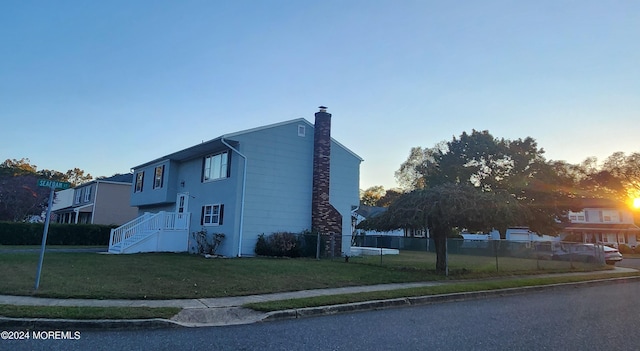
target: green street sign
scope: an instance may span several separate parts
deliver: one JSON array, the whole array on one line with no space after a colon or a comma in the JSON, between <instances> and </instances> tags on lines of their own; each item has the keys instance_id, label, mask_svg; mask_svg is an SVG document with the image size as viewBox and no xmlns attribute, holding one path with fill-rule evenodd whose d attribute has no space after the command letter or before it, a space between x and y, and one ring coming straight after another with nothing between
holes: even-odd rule
<instances>
[{"instance_id":1,"label":"green street sign","mask_svg":"<svg viewBox=\"0 0 640 351\"><path fill-rule=\"evenodd\" d=\"M63 189L67 189L71 187L71 183L51 180L45 179L39 179L38 182L38 186L43 187L48 187L54 189L58 189L56 188Z\"/></svg>"}]
</instances>

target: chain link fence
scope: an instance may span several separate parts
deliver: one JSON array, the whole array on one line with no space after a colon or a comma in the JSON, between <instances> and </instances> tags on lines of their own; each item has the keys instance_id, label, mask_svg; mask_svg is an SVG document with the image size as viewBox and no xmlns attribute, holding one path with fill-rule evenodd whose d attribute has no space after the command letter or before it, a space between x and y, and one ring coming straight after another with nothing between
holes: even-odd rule
<instances>
[{"instance_id":1,"label":"chain link fence","mask_svg":"<svg viewBox=\"0 0 640 351\"><path fill-rule=\"evenodd\" d=\"M499 272L548 271L574 269L593 270L601 267L611 258L606 256L603 245L555 241L545 242L541 241L523 242L500 240L481 241L450 238L447 242L447 261L450 272ZM395 236L367 236L351 236L352 251L350 262L395 266L402 269L416 269L435 270L436 256L435 244L431 238L411 238Z\"/></svg>"}]
</instances>

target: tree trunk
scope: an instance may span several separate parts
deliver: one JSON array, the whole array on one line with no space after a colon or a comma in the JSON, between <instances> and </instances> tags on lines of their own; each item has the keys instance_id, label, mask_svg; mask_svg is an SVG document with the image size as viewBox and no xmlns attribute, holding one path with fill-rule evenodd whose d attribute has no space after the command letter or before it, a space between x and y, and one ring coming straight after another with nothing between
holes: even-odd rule
<instances>
[{"instance_id":1,"label":"tree trunk","mask_svg":"<svg viewBox=\"0 0 640 351\"><path fill-rule=\"evenodd\" d=\"M436 273L447 275L447 240L446 231L440 228L433 228L432 232L435 246L436 256Z\"/></svg>"}]
</instances>

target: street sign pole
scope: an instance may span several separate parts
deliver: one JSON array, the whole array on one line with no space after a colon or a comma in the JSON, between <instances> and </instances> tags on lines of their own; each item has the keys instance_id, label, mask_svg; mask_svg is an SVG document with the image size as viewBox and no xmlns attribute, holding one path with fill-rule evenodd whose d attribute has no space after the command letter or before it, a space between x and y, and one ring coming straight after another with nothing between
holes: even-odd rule
<instances>
[{"instance_id":1,"label":"street sign pole","mask_svg":"<svg viewBox=\"0 0 640 351\"><path fill-rule=\"evenodd\" d=\"M50 193L45 221L42 242L40 256L38 265L34 290L38 290L40 279L43 262L48 231L50 221L51 211L54 196L55 188L51 186Z\"/></svg>"},{"instance_id":2,"label":"street sign pole","mask_svg":"<svg viewBox=\"0 0 640 351\"><path fill-rule=\"evenodd\" d=\"M68 189L70 187L70 183L66 182L50 181L51 180L39 179L38 182L38 186L45 187L50 187L50 194L47 208L42 241L40 256L37 270L34 290L37 290L39 287L40 279L44 256L48 232L54 195L56 188Z\"/></svg>"}]
</instances>

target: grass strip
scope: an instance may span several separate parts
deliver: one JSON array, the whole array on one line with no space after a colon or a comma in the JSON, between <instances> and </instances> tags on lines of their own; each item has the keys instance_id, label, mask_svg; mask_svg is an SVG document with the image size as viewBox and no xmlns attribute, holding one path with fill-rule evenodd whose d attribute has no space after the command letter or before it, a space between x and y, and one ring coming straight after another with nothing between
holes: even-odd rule
<instances>
[{"instance_id":1,"label":"grass strip","mask_svg":"<svg viewBox=\"0 0 640 351\"><path fill-rule=\"evenodd\" d=\"M245 304L244 307L258 311L267 312L290 309L325 306L368 301L432 295L491 290L557 284L634 276L640 276L640 271L630 273L618 273L596 274L576 276L541 277L532 277L517 279L496 280L454 283L425 287L380 291L352 294L343 294L265 302Z\"/></svg>"},{"instance_id":2,"label":"grass strip","mask_svg":"<svg viewBox=\"0 0 640 351\"><path fill-rule=\"evenodd\" d=\"M181 311L181 308L173 307L149 308L151 307L86 307L52 306L37 306L15 305L0 305L0 316L14 318L35 318L68 319L85 320L94 319L144 319L163 318L167 319L172 317Z\"/></svg>"}]
</instances>

